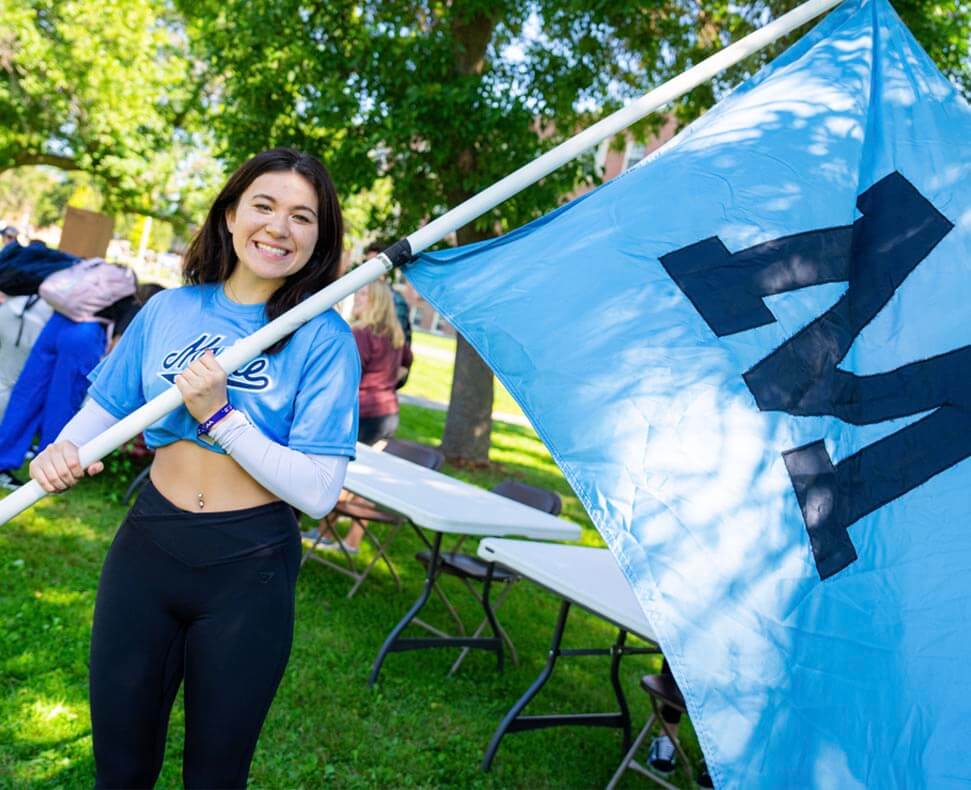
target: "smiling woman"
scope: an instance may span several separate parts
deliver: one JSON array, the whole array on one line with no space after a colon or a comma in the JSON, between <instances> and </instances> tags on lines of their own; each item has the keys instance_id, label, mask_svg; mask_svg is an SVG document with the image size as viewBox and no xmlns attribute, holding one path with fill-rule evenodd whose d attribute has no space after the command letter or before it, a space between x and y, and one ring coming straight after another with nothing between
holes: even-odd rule
<instances>
[{"instance_id":1,"label":"smiling woman","mask_svg":"<svg viewBox=\"0 0 971 790\"><path fill-rule=\"evenodd\" d=\"M294 172L270 172L257 177L226 215L226 223L232 238L238 264L226 282L227 293L237 302L264 302L292 275L304 266L315 248L318 238L317 209L310 207L317 204L314 188L305 178Z\"/></svg>"},{"instance_id":2,"label":"smiling woman","mask_svg":"<svg viewBox=\"0 0 971 790\"><path fill-rule=\"evenodd\" d=\"M227 374L216 359L224 350L336 278L342 244L342 222L335 189L324 167L314 157L278 148L255 156L228 179L185 257L184 275L189 285L157 295L136 317L116 349L92 372L91 400L31 466L31 475L49 492L67 489L83 476L76 449L174 383L186 403L145 431L146 443L156 450L150 480L120 528L104 564L95 608L90 663L91 716L98 787L153 787L160 769L169 711L183 678L186 724L183 776L187 787L244 787L257 738L288 659L293 629L294 590L301 547L293 507L319 518L333 507L355 447L360 360L351 330L333 309L317 316L242 368ZM99 462L86 470L89 475L102 471Z\"/></svg>"}]
</instances>

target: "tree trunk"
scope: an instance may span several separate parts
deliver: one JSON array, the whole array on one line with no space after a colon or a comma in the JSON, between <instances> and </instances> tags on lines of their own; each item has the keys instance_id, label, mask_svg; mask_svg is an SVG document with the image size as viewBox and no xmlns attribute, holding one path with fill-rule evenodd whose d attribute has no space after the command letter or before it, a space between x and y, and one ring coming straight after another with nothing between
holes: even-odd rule
<instances>
[{"instance_id":1,"label":"tree trunk","mask_svg":"<svg viewBox=\"0 0 971 790\"><path fill-rule=\"evenodd\" d=\"M494 380L492 372L485 364L471 345L459 334L456 350L449 404L441 446L442 451L450 461L474 465L487 465L491 438L491 416L494 392ZM489 234L476 231L471 224L458 230L457 236L460 244L467 244L487 238Z\"/></svg>"},{"instance_id":2,"label":"tree trunk","mask_svg":"<svg viewBox=\"0 0 971 790\"><path fill-rule=\"evenodd\" d=\"M494 383L492 372L482 361L475 350L460 336L457 344L449 404L441 446L442 451L450 461L475 465L487 465L491 440L491 415L493 403ZM457 74L482 73L485 54L496 21L480 13L462 21L453 21L452 32L459 45L456 52L455 70ZM459 152L457 159L458 170L463 173L473 173L476 167L475 151L469 148ZM486 238L492 234L479 232L470 224L457 231L458 244L466 244ZM454 207L473 195L455 189L448 197L450 206Z\"/></svg>"},{"instance_id":3,"label":"tree trunk","mask_svg":"<svg viewBox=\"0 0 971 790\"><path fill-rule=\"evenodd\" d=\"M491 417L494 383L492 372L463 337L458 336L450 399L441 446L442 451L450 461L477 465L487 463L491 439Z\"/></svg>"}]
</instances>

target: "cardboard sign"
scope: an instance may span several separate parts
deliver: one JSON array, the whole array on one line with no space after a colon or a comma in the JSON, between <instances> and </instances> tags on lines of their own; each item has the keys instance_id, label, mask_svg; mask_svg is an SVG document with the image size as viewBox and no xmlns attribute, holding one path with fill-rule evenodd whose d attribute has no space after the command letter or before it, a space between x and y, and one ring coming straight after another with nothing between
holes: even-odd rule
<instances>
[{"instance_id":1,"label":"cardboard sign","mask_svg":"<svg viewBox=\"0 0 971 790\"><path fill-rule=\"evenodd\" d=\"M59 250L84 258L105 257L108 245L112 238L114 218L103 214L68 206L66 212L59 245Z\"/></svg>"}]
</instances>

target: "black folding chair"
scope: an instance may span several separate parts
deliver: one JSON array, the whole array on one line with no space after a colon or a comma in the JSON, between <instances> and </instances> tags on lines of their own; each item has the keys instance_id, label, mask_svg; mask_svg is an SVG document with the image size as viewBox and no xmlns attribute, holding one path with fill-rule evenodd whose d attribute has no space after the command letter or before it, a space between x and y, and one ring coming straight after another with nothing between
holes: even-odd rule
<instances>
[{"instance_id":1,"label":"black folding chair","mask_svg":"<svg viewBox=\"0 0 971 790\"><path fill-rule=\"evenodd\" d=\"M482 607L485 617L473 633L472 637L478 637L491 622L509 649L513 664L518 663L518 657L511 639L495 618L495 612L512 589L512 583L518 580L519 576L510 570L499 565L493 568L491 581L505 583L505 588L492 602L474 586L473 581L484 585L489 575L489 563L476 556L458 551L461 546L461 540L455 551L443 552L439 555L437 575L446 574L458 578ZM508 478L492 488L492 492L555 516L561 512L562 504L560 497L554 492L533 486ZM459 633L464 636L466 632L461 617L436 580L434 590L456 623ZM469 647L464 647L447 674L452 675L457 671L469 651ZM427 571L432 555L432 551L423 551L416 554L416 559L424 565ZM415 618L414 622L443 636L439 630Z\"/></svg>"},{"instance_id":2,"label":"black folding chair","mask_svg":"<svg viewBox=\"0 0 971 790\"><path fill-rule=\"evenodd\" d=\"M123 498L126 505L130 504L132 497L139 493L146 483L150 474L151 466L149 463L149 466L145 467L132 481L126 491Z\"/></svg>"},{"instance_id":3,"label":"black folding chair","mask_svg":"<svg viewBox=\"0 0 971 790\"><path fill-rule=\"evenodd\" d=\"M353 579L354 583L346 597L352 598L379 561L384 561L399 591L401 587L400 578L387 550L403 526L408 523L407 517L384 510L368 500L348 493L348 496L342 498L324 521L325 529L318 532L317 538L305 553L301 565L311 558ZM320 555L315 549L327 531L337 538L336 523L340 517L350 518L351 524L362 528L364 536L375 549L374 558L362 569L358 568L355 555L351 554L342 541L337 540L337 549L342 555L343 565ZM419 443L402 440L389 439L383 451L434 471L441 469L445 459L440 450ZM374 523L389 525L382 541L373 528Z\"/></svg>"},{"instance_id":4,"label":"black folding chair","mask_svg":"<svg viewBox=\"0 0 971 790\"><path fill-rule=\"evenodd\" d=\"M677 733L678 725L668 723L662 715L659 704L673 709L681 713L686 713L686 706L682 695L672 674L668 670L660 673L642 676L641 687L649 696L652 707L652 713L624 757L607 786L606 790L613 790L626 770L633 770L643 775L669 790L677 790L677 787L648 765L637 761L636 755L657 723L662 731L671 741L680 759L680 765L686 776L688 787L695 785L690 761L680 743ZM702 774L707 778L707 770Z\"/></svg>"}]
</instances>

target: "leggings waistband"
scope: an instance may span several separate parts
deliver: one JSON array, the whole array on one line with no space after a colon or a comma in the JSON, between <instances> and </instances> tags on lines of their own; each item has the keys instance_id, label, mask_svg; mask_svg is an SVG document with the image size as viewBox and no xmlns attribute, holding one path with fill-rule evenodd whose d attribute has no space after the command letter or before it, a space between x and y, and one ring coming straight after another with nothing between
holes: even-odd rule
<instances>
[{"instance_id":1,"label":"leggings waistband","mask_svg":"<svg viewBox=\"0 0 971 790\"><path fill-rule=\"evenodd\" d=\"M299 541L296 517L292 508L284 502L279 501L240 510L197 513L181 509L167 500L149 480L126 518L125 524L138 529L156 546L184 564L195 567L218 564L245 558L257 552L273 548L290 541Z\"/></svg>"},{"instance_id":2,"label":"leggings waistband","mask_svg":"<svg viewBox=\"0 0 971 790\"><path fill-rule=\"evenodd\" d=\"M276 514L285 515L293 513L292 507L280 500L248 508L210 512L199 512L187 510L179 507L165 497L154 485L150 477L129 512L133 515L144 517L163 517L169 519L184 519L202 525L212 525L237 523L253 518L273 518Z\"/></svg>"}]
</instances>

